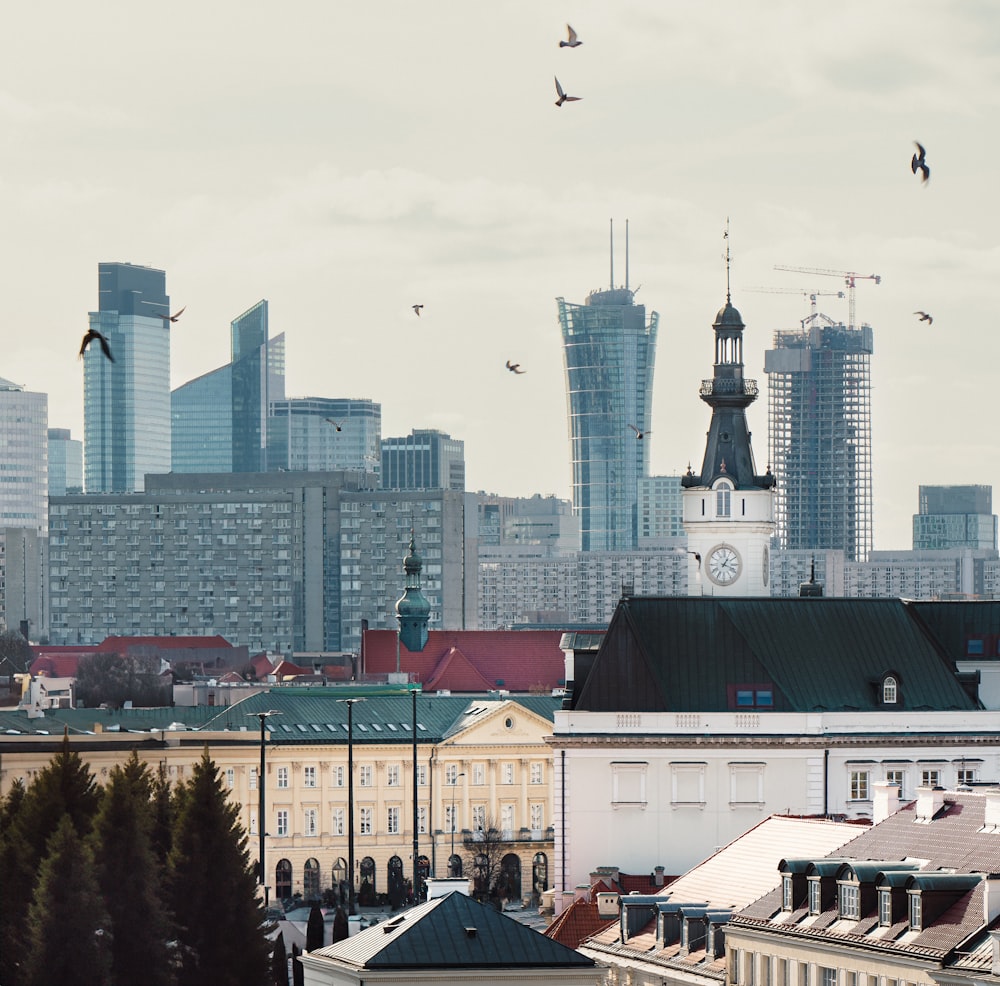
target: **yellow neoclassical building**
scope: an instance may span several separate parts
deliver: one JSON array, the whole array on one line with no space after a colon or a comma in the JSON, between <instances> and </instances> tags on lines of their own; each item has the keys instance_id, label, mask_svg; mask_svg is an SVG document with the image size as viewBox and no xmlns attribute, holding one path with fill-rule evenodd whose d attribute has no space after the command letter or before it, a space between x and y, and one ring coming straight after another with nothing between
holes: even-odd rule
<instances>
[{"instance_id":1,"label":"yellow neoclassical building","mask_svg":"<svg viewBox=\"0 0 1000 986\"><path fill-rule=\"evenodd\" d=\"M315 896L329 890L345 898L351 858L359 904L405 899L411 891L416 857L421 876L475 876L476 856L483 851L483 830L494 829L499 837L485 840L496 855L505 896L516 900L538 894L550 885L553 842L552 758L547 742L559 697L416 695L383 689L278 687L225 709L103 710L55 710L29 720L24 712L0 714L0 793L5 794L19 777L28 782L60 746L66 728L71 744L101 780L134 749L154 769L164 768L171 781L183 781L207 746L240 813L252 858L258 861L262 844L269 897ZM260 715L264 715L264 772L261 776ZM263 839L260 826L261 778L264 795ZM351 775L353 779L353 853L351 845Z\"/></svg>"}]
</instances>

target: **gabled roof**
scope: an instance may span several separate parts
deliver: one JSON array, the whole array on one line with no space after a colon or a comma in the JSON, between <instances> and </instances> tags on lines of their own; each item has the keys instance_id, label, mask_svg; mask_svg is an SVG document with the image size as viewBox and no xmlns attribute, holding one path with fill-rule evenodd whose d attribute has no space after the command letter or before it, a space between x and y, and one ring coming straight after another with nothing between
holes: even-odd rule
<instances>
[{"instance_id":1,"label":"gabled roof","mask_svg":"<svg viewBox=\"0 0 1000 986\"><path fill-rule=\"evenodd\" d=\"M309 958L321 958L353 969L388 970L523 968L593 968L594 961L462 893L454 892L400 913L387 921L370 927L345 940L309 953Z\"/></svg>"},{"instance_id":2,"label":"gabled roof","mask_svg":"<svg viewBox=\"0 0 1000 986\"><path fill-rule=\"evenodd\" d=\"M577 949L581 942L604 929L617 924L617 918L610 919L599 916L597 903L577 898L542 932L548 937L570 948Z\"/></svg>"},{"instance_id":3,"label":"gabled roof","mask_svg":"<svg viewBox=\"0 0 1000 986\"><path fill-rule=\"evenodd\" d=\"M559 646L562 630L485 631L463 630L430 630L424 651L413 652L399 642L399 668L429 690L474 691L497 688L520 692L558 687L565 682L565 657ZM383 674L397 671L397 633L393 630L367 630L362 641L363 672L367 674ZM443 664L444 659L453 651L451 659ZM477 675L470 678L470 669L474 669Z\"/></svg>"},{"instance_id":4,"label":"gabled roof","mask_svg":"<svg viewBox=\"0 0 1000 986\"><path fill-rule=\"evenodd\" d=\"M978 707L957 681L952 663L909 606L899 599L630 597L620 601L590 673L574 698L574 709L592 711L728 711L731 707L729 689L741 683L767 684L773 691L773 711L881 710L876 682L891 668L899 677L903 709L970 710Z\"/></svg>"}]
</instances>

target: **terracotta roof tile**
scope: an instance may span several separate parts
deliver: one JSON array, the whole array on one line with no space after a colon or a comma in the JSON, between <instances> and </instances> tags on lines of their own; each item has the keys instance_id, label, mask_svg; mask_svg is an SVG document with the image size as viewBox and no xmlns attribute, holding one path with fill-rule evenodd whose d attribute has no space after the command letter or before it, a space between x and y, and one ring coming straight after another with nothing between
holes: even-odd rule
<instances>
[{"instance_id":1,"label":"terracotta roof tile","mask_svg":"<svg viewBox=\"0 0 1000 986\"><path fill-rule=\"evenodd\" d=\"M617 924L617 919L610 919L599 917L597 903L577 899L554 920L544 932L549 937L575 950L582 941L606 927Z\"/></svg>"}]
</instances>

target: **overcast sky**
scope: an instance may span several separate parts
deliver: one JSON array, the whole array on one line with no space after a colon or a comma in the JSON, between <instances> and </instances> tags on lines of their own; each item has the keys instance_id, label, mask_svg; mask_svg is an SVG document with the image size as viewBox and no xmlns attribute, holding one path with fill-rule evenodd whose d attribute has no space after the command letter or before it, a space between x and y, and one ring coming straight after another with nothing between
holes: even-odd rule
<instances>
[{"instance_id":1,"label":"overcast sky","mask_svg":"<svg viewBox=\"0 0 1000 986\"><path fill-rule=\"evenodd\" d=\"M82 366L75 354L97 300L97 263L121 260L165 269L173 308L188 307L173 329L172 387L229 361L229 321L262 298L269 299L272 334L286 332L288 395L369 398L382 403L384 437L432 426L465 441L468 488L514 495L571 495L565 388L555 297L582 303L590 290L609 286L608 219L631 222L631 286L660 319L650 442L652 472L671 475L700 462L710 415L697 390L712 371L712 320L726 298L722 232L731 217L733 301L744 317L746 374L760 381L762 397L749 411L758 468L768 463L764 353L775 329L795 327L809 311L807 298L749 288L838 291L841 279L774 271L776 264L880 274L882 283L858 282L856 315L875 329L872 365L875 548L909 548L919 484L1000 483L997 428L998 290L1000 7L994 0L891 0L827 3L752 0L576 2L437 0L396 2L174 0L170 3L60 0L8 9L0 81L0 243L7 340L0 375L49 394L50 424L82 436ZM926 188L909 172L914 139L924 143L933 175ZM820 309L847 321L847 301L824 296ZM555 107L554 74L580 101ZM573 50L557 47L569 21L585 44ZM503 367L509 358L529 371L516 378ZM615 280L624 281L624 250L620 240ZM932 312L931 327L910 313Z\"/></svg>"}]
</instances>

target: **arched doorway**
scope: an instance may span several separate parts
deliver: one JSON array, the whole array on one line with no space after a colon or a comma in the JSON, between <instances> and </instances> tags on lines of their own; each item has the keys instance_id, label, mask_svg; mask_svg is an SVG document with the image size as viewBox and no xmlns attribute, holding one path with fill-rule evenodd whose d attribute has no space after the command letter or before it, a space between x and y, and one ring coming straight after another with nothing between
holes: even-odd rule
<instances>
[{"instance_id":1,"label":"arched doorway","mask_svg":"<svg viewBox=\"0 0 1000 986\"><path fill-rule=\"evenodd\" d=\"M514 853L509 853L502 858L497 888L498 896L508 900L521 900L521 864L520 857Z\"/></svg>"},{"instance_id":2,"label":"arched doorway","mask_svg":"<svg viewBox=\"0 0 1000 986\"><path fill-rule=\"evenodd\" d=\"M533 856L532 873L532 894L536 900L540 900L543 892L547 889L548 877L547 873L548 867L546 854L542 852L538 852Z\"/></svg>"},{"instance_id":3,"label":"arched doorway","mask_svg":"<svg viewBox=\"0 0 1000 986\"><path fill-rule=\"evenodd\" d=\"M394 855L388 860L387 873L387 889L390 906L395 910L402 906L404 895L404 886L403 863L399 855Z\"/></svg>"},{"instance_id":4,"label":"arched doorway","mask_svg":"<svg viewBox=\"0 0 1000 986\"><path fill-rule=\"evenodd\" d=\"M277 900L283 901L292 897L292 865L288 859L280 859L276 865L275 870L275 896Z\"/></svg>"},{"instance_id":5,"label":"arched doorway","mask_svg":"<svg viewBox=\"0 0 1000 986\"><path fill-rule=\"evenodd\" d=\"M320 895L320 868L318 860L314 858L308 858L304 864L303 879L303 895L305 900L310 902L318 900Z\"/></svg>"},{"instance_id":6,"label":"arched doorway","mask_svg":"<svg viewBox=\"0 0 1000 986\"><path fill-rule=\"evenodd\" d=\"M331 884L338 903L344 905L348 904L347 866L347 862L342 857L338 857L333 864L331 872Z\"/></svg>"},{"instance_id":7,"label":"arched doorway","mask_svg":"<svg viewBox=\"0 0 1000 986\"><path fill-rule=\"evenodd\" d=\"M371 857L367 856L360 861L360 886L358 890L358 905L363 906L374 906L376 902L375 880L376 876L375 860Z\"/></svg>"},{"instance_id":8,"label":"arched doorway","mask_svg":"<svg viewBox=\"0 0 1000 986\"><path fill-rule=\"evenodd\" d=\"M454 878L460 878L462 875L463 865L461 857L456 854L452 854L448 860L448 876Z\"/></svg>"},{"instance_id":9,"label":"arched doorway","mask_svg":"<svg viewBox=\"0 0 1000 986\"><path fill-rule=\"evenodd\" d=\"M430 863L429 858L425 855L419 855L417 863L417 880L414 890L414 903L424 900L426 893L426 882L429 876L430 870Z\"/></svg>"}]
</instances>

